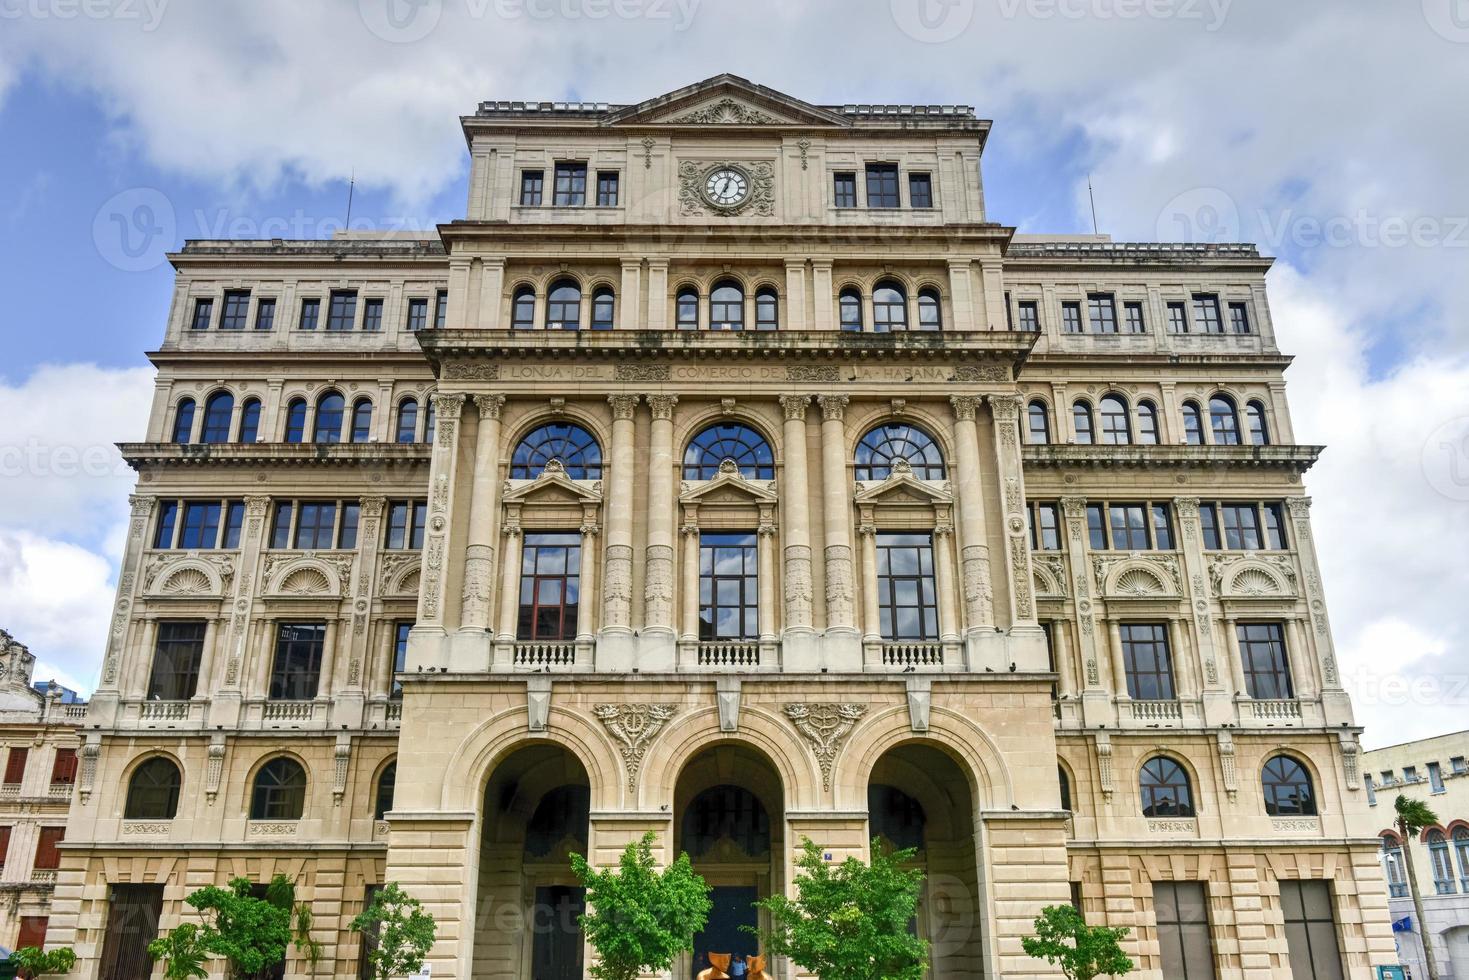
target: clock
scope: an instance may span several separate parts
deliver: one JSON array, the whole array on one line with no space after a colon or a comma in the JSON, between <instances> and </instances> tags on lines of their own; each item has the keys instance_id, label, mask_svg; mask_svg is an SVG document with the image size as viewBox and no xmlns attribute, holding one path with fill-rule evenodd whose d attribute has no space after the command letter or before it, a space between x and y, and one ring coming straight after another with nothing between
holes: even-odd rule
<instances>
[{"instance_id":1,"label":"clock","mask_svg":"<svg viewBox=\"0 0 1469 980\"><path fill-rule=\"evenodd\" d=\"M747 174L741 169L726 165L717 167L705 176L704 193L710 203L721 208L734 208L743 203L750 194L750 180Z\"/></svg>"}]
</instances>

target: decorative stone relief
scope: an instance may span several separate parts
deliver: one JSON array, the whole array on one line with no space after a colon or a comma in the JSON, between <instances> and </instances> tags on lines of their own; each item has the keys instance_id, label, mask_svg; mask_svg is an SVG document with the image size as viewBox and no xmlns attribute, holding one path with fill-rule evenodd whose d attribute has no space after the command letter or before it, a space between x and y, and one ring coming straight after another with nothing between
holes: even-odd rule
<instances>
[{"instance_id":1,"label":"decorative stone relief","mask_svg":"<svg viewBox=\"0 0 1469 980\"><path fill-rule=\"evenodd\" d=\"M799 151L801 167L803 171L809 170L809 151L813 141L806 137L801 137L796 141L796 145Z\"/></svg>"},{"instance_id":2,"label":"decorative stone relief","mask_svg":"<svg viewBox=\"0 0 1469 980\"><path fill-rule=\"evenodd\" d=\"M474 400L480 420L499 420L502 415L503 407L506 401L504 395L475 395Z\"/></svg>"},{"instance_id":3,"label":"decorative stone relief","mask_svg":"<svg viewBox=\"0 0 1469 980\"><path fill-rule=\"evenodd\" d=\"M552 678L548 676L534 676L527 679L528 731L539 733L547 731L552 690Z\"/></svg>"},{"instance_id":4,"label":"decorative stone relief","mask_svg":"<svg viewBox=\"0 0 1469 980\"><path fill-rule=\"evenodd\" d=\"M1010 369L1006 366L998 364L980 364L976 365L960 365L956 367L950 381L960 383L1005 382L1011 380Z\"/></svg>"},{"instance_id":5,"label":"decorative stone relief","mask_svg":"<svg viewBox=\"0 0 1469 980\"><path fill-rule=\"evenodd\" d=\"M671 364L635 364L619 363L614 366L614 380L622 382L653 383L667 382L671 380Z\"/></svg>"},{"instance_id":6,"label":"decorative stone relief","mask_svg":"<svg viewBox=\"0 0 1469 980\"><path fill-rule=\"evenodd\" d=\"M1066 598L1068 594L1066 561L1063 556L1056 554L1032 554L1032 565L1045 572L1045 596L1051 598Z\"/></svg>"},{"instance_id":7,"label":"decorative stone relief","mask_svg":"<svg viewBox=\"0 0 1469 980\"><path fill-rule=\"evenodd\" d=\"M1010 538L1011 564L1016 573L1014 577L1015 600L1017 617L1022 620L1033 619L1034 613L1031 576L1024 573L1027 566L1028 549L1025 537L1017 535Z\"/></svg>"},{"instance_id":8,"label":"decorative stone relief","mask_svg":"<svg viewBox=\"0 0 1469 980\"><path fill-rule=\"evenodd\" d=\"M1112 749L1110 734L1101 731L1095 736L1099 770L1099 785L1108 803L1114 791Z\"/></svg>"},{"instance_id":9,"label":"decorative stone relief","mask_svg":"<svg viewBox=\"0 0 1469 980\"><path fill-rule=\"evenodd\" d=\"M694 161L685 161L680 164L678 172L680 183L679 197L682 215L700 215L711 211L717 214L732 216L750 212L757 216L773 216L775 199L774 190L774 167L768 162L749 163L745 164L729 161L701 164ZM735 169L748 176L749 191L743 199L733 205L725 206L713 203L704 193L708 173L718 169Z\"/></svg>"},{"instance_id":10,"label":"decorative stone relief","mask_svg":"<svg viewBox=\"0 0 1469 980\"><path fill-rule=\"evenodd\" d=\"M632 547L625 545L609 545L606 549L604 595L609 625L625 625L629 622L632 593L632 570L633 566Z\"/></svg>"},{"instance_id":11,"label":"decorative stone relief","mask_svg":"<svg viewBox=\"0 0 1469 980\"><path fill-rule=\"evenodd\" d=\"M1238 789L1236 768L1235 745L1231 733L1227 731L1218 731L1217 736L1217 741L1220 754L1223 784L1231 803L1236 802Z\"/></svg>"},{"instance_id":12,"label":"decorative stone relief","mask_svg":"<svg viewBox=\"0 0 1469 980\"><path fill-rule=\"evenodd\" d=\"M431 620L438 619L440 607L442 572L445 558L445 540L443 534L431 534L429 538L423 555L423 565L427 572L426 579L421 582L421 603L425 617Z\"/></svg>"},{"instance_id":13,"label":"decorative stone relief","mask_svg":"<svg viewBox=\"0 0 1469 980\"><path fill-rule=\"evenodd\" d=\"M968 622L973 625L990 623L992 619L991 608L993 597L988 550L986 546L978 544L968 544L962 548L963 584Z\"/></svg>"},{"instance_id":14,"label":"decorative stone relief","mask_svg":"<svg viewBox=\"0 0 1469 980\"><path fill-rule=\"evenodd\" d=\"M500 377L500 364L474 361L451 360L444 363L441 376L446 380L498 381Z\"/></svg>"},{"instance_id":15,"label":"decorative stone relief","mask_svg":"<svg viewBox=\"0 0 1469 980\"><path fill-rule=\"evenodd\" d=\"M834 760L843 740L868 710L866 705L828 702L796 702L785 705L785 712L797 729L810 743L822 773L824 790L831 789L831 773Z\"/></svg>"},{"instance_id":16,"label":"decorative stone relief","mask_svg":"<svg viewBox=\"0 0 1469 980\"><path fill-rule=\"evenodd\" d=\"M778 124L780 120L734 99L726 97L669 120L674 125L765 125Z\"/></svg>"},{"instance_id":17,"label":"decorative stone relief","mask_svg":"<svg viewBox=\"0 0 1469 980\"><path fill-rule=\"evenodd\" d=\"M675 706L664 704L634 703L630 704L594 704L593 712L617 742L623 758L627 774L629 791L634 790L643 759L650 742L675 714Z\"/></svg>"},{"instance_id":18,"label":"decorative stone relief","mask_svg":"<svg viewBox=\"0 0 1469 980\"><path fill-rule=\"evenodd\" d=\"M77 793L80 802L86 804L94 788L96 769L101 746L101 736L95 732L88 734L80 752L81 762Z\"/></svg>"},{"instance_id":19,"label":"decorative stone relief","mask_svg":"<svg viewBox=\"0 0 1469 980\"><path fill-rule=\"evenodd\" d=\"M853 600L854 589L851 550L847 545L832 545L825 548L826 598L829 609L838 612L849 613Z\"/></svg>"},{"instance_id":20,"label":"decorative stone relief","mask_svg":"<svg viewBox=\"0 0 1469 980\"><path fill-rule=\"evenodd\" d=\"M720 676L716 682L716 698L721 731L731 733L738 731L742 694L742 686L740 678L736 676Z\"/></svg>"},{"instance_id":21,"label":"decorative stone relief","mask_svg":"<svg viewBox=\"0 0 1469 980\"><path fill-rule=\"evenodd\" d=\"M789 365L786 369L787 380L795 382L818 383L831 383L840 381L839 367L835 365ZM799 396L803 409L799 417L804 419L804 405L807 400L805 396ZM782 398L782 404L789 397L795 400L795 396L787 396Z\"/></svg>"},{"instance_id":22,"label":"decorative stone relief","mask_svg":"<svg viewBox=\"0 0 1469 980\"><path fill-rule=\"evenodd\" d=\"M226 747L226 736L221 732L213 735L208 748L205 785L207 801L211 806L217 795L222 774Z\"/></svg>"},{"instance_id":23,"label":"decorative stone relief","mask_svg":"<svg viewBox=\"0 0 1469 980\"><path fill-rule=\"evenodd\" d=\"M974 421L977 417L978 408L982 399L978 396L951 396L950 401L957 420L962 421Z\"/></svg>"},{"instance_id":24,"label":"decorative stone relief","mask_svg":"<svg viewBox=\"0 0 1469 980\"><path fill-rule=\"evenodd\" d=\"M653 149L656 144L656 140L650 136L645 136L641 141L644 153L643 157L645 169L651 169L652 163L652 153Z\"/></svg>"},{"instance_id":25,"label":"decorative stone relief","mask_svg":"<svg viewBox=\"0 0 1469 980\"><path fill-rule=\"evenodd\" d=\"M334 771L332 791L334 805L340 806L346 790L347 778L350 765L352 742L352 737L346 733L337 736L336 744L334 750Z\"/></svg>"},{"instance_id":26,"label":"decorative stone relief","mask_svg":"<svg viewBox=\"0 0 1469 980\"><path fill-rule=\"evenodd\" d=\"M673 583L673 549L666 545L649 545L645 552L645 611L647 622L657 624L667 624L672 622Z\"/></svg>"},{"instance_id":27,"label":"decorative stone relief","mask_svg":"<svg viewBox=\"0 0 1469 980\"><path fill-rule=\"evenodd\" d=\"M1355 792L1361 788L1361 780L1359 770L1359 751L1360 747L1357 737L1354 733L1339 733L1338 737L1343 755L1343 763L1344 775L1348 789Z\"/></svg>"},{"instance_id":28,"label":"decorative stone relief","mask_svg":"<svg viewBox=\"0 0 1469 980\"><path fill-rule=\"evenodd\" d=\"M788 545L785 550L785 605L787 623L811 623L813 614L813 592L811 551L809 547L800 545Z\"/></svg>"}]
</instances>

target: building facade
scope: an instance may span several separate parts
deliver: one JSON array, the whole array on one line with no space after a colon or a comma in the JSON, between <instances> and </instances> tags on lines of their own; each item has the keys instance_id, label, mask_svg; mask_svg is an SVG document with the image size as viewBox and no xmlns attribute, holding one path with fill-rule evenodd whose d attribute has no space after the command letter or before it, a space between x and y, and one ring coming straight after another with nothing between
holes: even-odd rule
<instances>
[{"instance_id":1,"label":"building facade","mask_svg":"<svg viewBox=\"0 0 1469 980\"><path fill-rule=\"evenodd\" d=\"M288 975L355 976L361 949L346 927L375 885L395 880L425 901L439 923L434 977L580 977L585 965L568 852L607 862L650 830L665 858L685 850L714 889L715 911L695 954L749 949L756 897L789 888L803 836L839 859L882 841L916 847L928 876L918 926L933 943L935 978L1055 976L1019 945L1043 905L1077 901L1091 921L1132 928L1127 945L1146 977L1369 977L1393 956L1376 835L1358 771L1358 730L1334 660L1302 478L1320 450L1294 442L1264 280L1270 262L1248 245L1120 245L1103 238L1024 237L988 218L979 163L990 129L968 106L817 106L726 75L635 105L487 102L462 120L471 161L467 215L429 235L345 235L331 241L191 241L181 250L148 433L122 450L140 474L111 632L93 704L61 885L88 976L132 977L150 929L180 922L184 895L207 882L288 873L312 909L322 962L292 958Z\"/></svg>"},{"instance_id":2,"label":"building facade","mask_svg":"<svg viewBox=\"0 0 1469 980\"><path fill-rule=\"evenodd\" d=\"M1432 939L1442 980L1469 980L1469 731L1388 746L1363 753L1363 768L1368 802L1379 825L1383 866L1390 890L1390 908L1402 958L1416 977L1428 977L1422 945L1425 933ZM1397 829L1393 802L1400 794L1426 803L1439 818L1439 825L1424 830L1416 839L1409 841L1425 917L1423 924L1418 922L1405 863L1402 837Z\"/></svg>"}]
</instances>

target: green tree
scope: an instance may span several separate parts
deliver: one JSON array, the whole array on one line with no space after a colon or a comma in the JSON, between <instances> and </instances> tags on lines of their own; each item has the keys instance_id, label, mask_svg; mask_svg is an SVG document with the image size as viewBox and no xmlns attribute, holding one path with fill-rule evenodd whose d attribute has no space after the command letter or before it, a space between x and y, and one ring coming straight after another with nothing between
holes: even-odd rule
<instances>
[{"instance_id":1,"label":"green tree","mask_svg":"<svg viewBox=\"0 0 1469 980\"><path fill-rule=\"evenodd\" d=\"M755 904L770 913L771 927L768 931L751 929L768 952L784 956L824 980L922 980L930 953L928 943L910 932L924 875L920 870L905 866L916 853L913 849L884 853L878 839L873 839L871 864L850 857L836 866L824 859L822 849L806 837L802 839L802 855L796 865L802 873L795 879L796 899L777 893Z\"/></svg>"},{"instance_id":2,"label":"green tree","mask_svg":"<svg viewBox=\"0 0 1469 980\"><path fill-rule=\"evenodd\" d=\"M208 972L205 964L210 954L203 944L204 931L197 923L181 923L165 935L150 942L148 948L149 955L155 960L161 960L164 964L164 980L207 980Z\"/></svg>"},{"instance_id":3,"label":"green tree","mask_svg":"<svg viewBox=\"0 0 1469 980\"><path fill-rule=\"evenodd\" d=\"M1033 924L1036 936L1022 938L1022 947L1028 956L1044 960L1061 969L1067 980L1089 980L1101 976L1115 976L1130 973L1135 965L1121 950L1120 941L1128 932L1127 928L1116 929L1100 926L1088 926L1080 912L1070 905L1056 905L1044 908Z\"/></svg>"},{"instance_id":4,"label":"green tree","mask_svg":"<svg viewBox=\"0 0 1469 980\"><path fill-rule=\"evenodd\" d=\"M153 959L165 959L165 971L170 980L199 976L198 972L190 973L207 957L225 958L229 980L263 980L272 968L283 961L292 938L292 908L289 900L281 904L285 891L279 882L291 883L279 875L266 889L267 898L254 898L252 882L245 878L232 879L227 888L208 886L189 895L184 901L199 911L205 923L192 935L176 941L172 934L149 944L148 950Z\"/></svg>"},{"instance_id":5,"label":"green tree","mask_svg":"<svg viewBox=\"0 0 1469 980\"><path fill-rule=\"evenodd\" d=\"M367 954L375 980L381 980L413 974L421 969L425 957L433 946L436 932L434 920L418 901L403 891L397 883L389 883L377 893L369 907L351 921L351 929L372 936Z\"/></svg>"},{"instance_id":6,"label":"green tree","mask_svg":"<svg viewBox=\"0 0 1469 980\"><path fill-rule=\"evenodd\" d=\"M571 855L572 869L586 889L586 902L592 910L581 917L581 926L600 959L587 972L596 980L632 980L643 973L669 971L676 955L692 950L693 936L705 926L712 905L708 897L710 887L693 870L687 854L680 854L677 861L660 873L655 869L652 848L656 836L650 831L638 842L628 844L616 869L594 870L580 854Z\"/></svg>"},{"instance_id":7,"label":"green tree","mask_svg":"<svg viewBox=\"0 0 1469 980\"><path fill-rule=\"evenodd\" d=\"M18 975L25 980L31 980L42 975L57 975L68 974L75 966L77 958L73 950L64 946L46 952L37 947L23 947L13 952L9 961L18 967Z\"/></svg>"},{"instance_id":8,"label":"green tree","mask_svg":"<svg viewBox=\"0 0 1469 980\"><path fill-rule=\"evenodd\" d=\"M1431 940L1426 931L1422 898L1419 890L1412 850L1412 841L1418 838L1425 829L1440 823L1437 814L1423 802L1399 794L1395 800L1396 824L1403 844L1402 850L1408 876L1411 895L1414 905L1418 931L1424 951L1428 980L1439 980L1439 973Z\"/></svg>"}]
</instances>

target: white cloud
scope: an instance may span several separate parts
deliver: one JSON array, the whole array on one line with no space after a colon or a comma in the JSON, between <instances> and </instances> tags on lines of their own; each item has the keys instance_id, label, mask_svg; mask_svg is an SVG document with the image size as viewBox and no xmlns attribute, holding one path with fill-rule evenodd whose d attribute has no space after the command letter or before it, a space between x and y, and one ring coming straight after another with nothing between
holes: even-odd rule
<instances>
[{"instance_id":1,"label":"white cloud","mask_svg":"<svg viewBox=\"0 0 1469 980\"><path fill-rule=\"evenodd\" d=\"M87 549L11 529L0 529L0 624L37 657L35 680L55 679L74 689L90 691L94 686L107 636L109 616L116 588L110 559Z\"/></svg>"}]
</instances>

